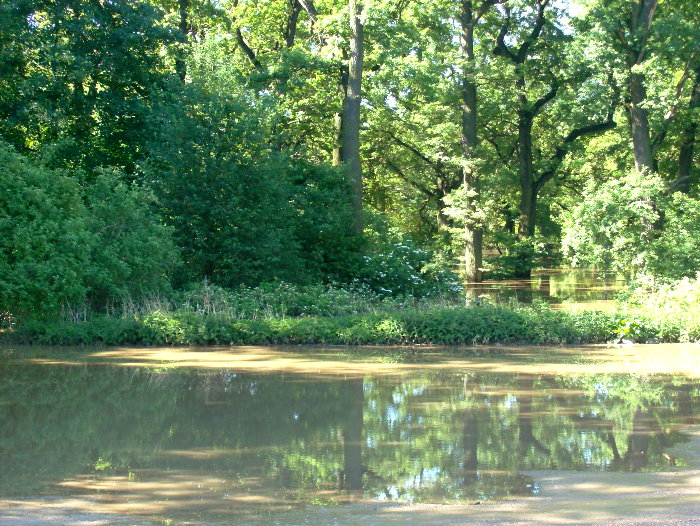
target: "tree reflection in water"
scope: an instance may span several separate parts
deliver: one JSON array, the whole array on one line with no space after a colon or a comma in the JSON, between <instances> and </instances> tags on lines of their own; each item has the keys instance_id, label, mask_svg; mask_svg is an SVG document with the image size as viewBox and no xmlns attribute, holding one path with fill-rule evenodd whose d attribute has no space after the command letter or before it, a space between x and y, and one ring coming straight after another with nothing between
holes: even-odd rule
<instances>
[{"instance_id":1,"label":"tree reflection in water","mask_svg":"<svg viewBox=\"0 0 700 526\"><path fill-rule=\"evenodd\" d=\"M401 499L416 502L470 502L536 493L538 483L525 473L532 470L661 470L681 460L665 457L664 449L683 438L675 429L695 418L699 390L689 379L667 376L595 375L563 376L443 370L425 370L397 376L372 375L319 380L296 374L245 375L228 369L219 371L131 369L102 365L66 366L0 362L0 437L0 496L51 494L89 495L120 512L168 517L225 516L268 513L301 502L341 502L349 498Z\"/></svg>"}]
</instances>

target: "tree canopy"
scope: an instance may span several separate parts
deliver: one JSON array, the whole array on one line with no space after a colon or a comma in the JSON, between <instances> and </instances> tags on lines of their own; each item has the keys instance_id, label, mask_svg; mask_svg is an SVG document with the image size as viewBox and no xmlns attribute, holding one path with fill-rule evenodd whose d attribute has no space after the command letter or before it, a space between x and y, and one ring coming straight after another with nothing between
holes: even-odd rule
<instances>
[{"instance_id":1,"label":"tree canopy","mask_svg":"<svg viewBox=\"0 0 700 526\"><path fill-rule=\"evenodd\" d=\"M432 253L432 264L458 270L470 282L496 272L528 276L540 254L569 256L572 262L677 277L700 271L695 249L699 170L696 143L700 113L700 11L693 0L400 0L5 0L0 6L0 183L1 266L0 308L29 310L87 301L104 306L121 296L206 280L221 286L255 285L266 281L366 283L364 261L379 261L399 243ZM9 297L28 298L13 305Z\"/></svg>"}]
</instances>

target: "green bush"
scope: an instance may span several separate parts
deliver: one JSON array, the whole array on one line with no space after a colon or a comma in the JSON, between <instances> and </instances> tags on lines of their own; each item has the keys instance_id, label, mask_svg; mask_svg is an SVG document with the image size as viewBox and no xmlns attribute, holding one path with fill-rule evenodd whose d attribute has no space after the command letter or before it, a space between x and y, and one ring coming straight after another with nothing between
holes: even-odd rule
<instances>
[{"instance_id":1,"label":"green bush","mask_svg":"<svg viewBox=\"0 0 700 526\"><path fill-rule=\"evenodd\" d=\"M162 214L173 229L185 263L178 274L178 285L200 280L205 277L215 284L226 287L251 286L276 279L299 283L318 282L341 272L344 260L358 250L350 230L350 215L347 183L340 170L326 165L312 165L270 148L271 123L267 120L265 101L235 90L235 78L225 91L208 91L196 83L187 84L178 103L161 106L163 125L156 130L159 139L153 144L151 158L143 168L161 203Z\"/></svg>"},{"instance_id":2,"label":"green bush","mask_svg":"<svg viewBox=\"0 0 700 526\"><path fill-rule=\"evenodd\" d=\"M641 280L620 298L621 308L630 314L628 331L632 336L652 332L660 339L664 340L695 341L700 333L700 274L693 278L686 277L676 281ZM655 320L652 329L646 328L635 321L636 318Z\"/></svg>"},{"instance_id":3,"label":"green bush","mask_svg":"<svg viewBox=\"0 0 700 526\"><path fill-rule=\"evenodd\" d=\"M534 268L550 267L558 263L558 258L551 243L539 237L522 240L518 240L511 234L501 235L498 240L506 246L505 252L496 256L487 258L485 265L486 267L485 277L489 279L507 279L515 277L529 277Z\"/></svg>"},{"instance_id":4,"label":"green bush","mask_svg":"<svg viewBox=\"0 0 700 526\"><path fill-rule=\"evenodd\" d=\"M668 195L666 183L655 174L643 175L635 172L624 178L609 181L600 186L591 185L584 194L584 198L566 220L563 242L563 250L574 266L595 266L612 269L635 275L648 275L677 279L695 274L700 268L700 200L678 192Z\"/></svg>"},{"instance_id":5,"label":"green bush","mask_svg":"<svg viewBox=\"0 0 700 526\"><path fill-rule=\"evenodd\" d=\"M17 316L31 313L40 314L59 311L64 302L81 302L89 290L83 276L89 263L92 238L86 224L86 210L81 198L81 190L77 181L66 176L31 164L7 146L0 142L0 311L7 311Z\"/></svg>"},{"instance_id":6,"label":"green bush","mask_svg":"<svg viewBox=\"0 0 700 526\"><path fill-rule=\"evenodd\" d=\"M86 322L59 322L32 321L19 324L12 335L13 339L27 342L68 345L101 343L114 344L170 345L217 344L428 344L461 345L506 343L552 344L613 341L630 334L643 340L654 338L677 342L679 326L658 325L645 318L636 318L631 326L620 314L595 312L573 313L536 308L509 309L488 306L484 307L447 307L424 310L411 309L392 312L380 312L334 317L311 317L241 320L222 315L154 312L148 315L123 318L96 317Z\"/></svg>"},{"instance_id":7,"label":"green bush","mask_svg":"<svg viewBox=\"0 0 700 526\"><path fill-rule=\"evenodd\" d=\"M354 283L367 287L382 297L391 297L410 296L416 298L422 298L442 294L455 294L462 290L455 274L448 268L435 262L431 251L417 247L411 240L406 238L399 241L377 243L364 257L352 274Z\"/></svg>"},{"instance_id":8,"label":"green bush","mask_svg":"<svg viewBox=\"0 0 700 526\"><path fill-rule=\"evenodd\" d=\"M116 172L106 172L81 185L80 178L34 165L5 145L0 144L0 312L8 312L16 317L56 315L66 306L86 304L99 308L116 301L127 292L151 293L168 288L168 275L176 261L176 254L168 230L161 226L150 210L150 200L141 190L127 186Z\"/></svg>"},{"instance_id":9,"label":"green bush","mask_svg":"<svg viewBox=\"0 0 700 526\"><path fill-rule=\"evenodd\" d=\"M90 184L85 185L84 191L87 210L86 225L92 237L90 248L90 264L86 278L89 300L94 308L99 309L124 297L132 294L147 295L168 291L170 286L170 274L177 265L179 260L176 248L172 240L172 231L161 223L152 210L155 198L144 189L127 185L122 174L116 171L103 170Z\"/></svg>"}]
</instances>

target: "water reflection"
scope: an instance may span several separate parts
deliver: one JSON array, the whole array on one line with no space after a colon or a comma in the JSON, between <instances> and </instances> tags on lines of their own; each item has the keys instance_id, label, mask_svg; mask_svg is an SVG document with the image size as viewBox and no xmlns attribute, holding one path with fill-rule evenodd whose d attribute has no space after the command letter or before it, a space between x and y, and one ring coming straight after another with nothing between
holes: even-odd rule
<instances>
[{"instance_id":1,"label":"water reflection","mask_svg":"<svg viewBox=\"0 0 700 526\"><path fill-rule=\"evenodd\" d=\"M523 303L531 303L535 300L543 301L564 309L591 309L604 310L614 308L615 297L625 285L626 281L623 276L608 272L580 269L541 269L533 271L532 279L492 280L470 284L467 288L468 297L475 299L487 299L492 302L501 303L513 300Z\"/></svg>"},{"instance_id":2,"label":"water reflection","mask_svg":"<svg viewBox=\"0 0 700 526\"><path fill-rule=\"evenodd\" d=\"M321 378L289 373L251 374L230 369L212 370L131 368L102 365L40 365L17 361L0 362L0 497L64 494L99 501L106 511L154 517L190 520L266 515L302 502L327 503L359 498L406 500L416 502L471 502L537 493L537 482L526 473L535 470L662 470L683 462L666 455L664 450L682 438L676 427L694 422L700 390L695 382L681 376L592 374L574 376L428 369L387 376Z\"/></svg>"}]
</instances>

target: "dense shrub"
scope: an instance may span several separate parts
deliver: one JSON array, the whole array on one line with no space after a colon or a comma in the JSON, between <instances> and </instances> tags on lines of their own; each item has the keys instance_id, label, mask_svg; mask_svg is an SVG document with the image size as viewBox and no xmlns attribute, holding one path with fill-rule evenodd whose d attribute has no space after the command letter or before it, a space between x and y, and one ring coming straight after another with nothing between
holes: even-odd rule
<instances>
[{"instance_id":1,"label":"dense shrub","mask_svg":"<svg viewBox=\"0 0 700 526\"><path fill-rule=\"evenodd\" d=\"M86 225L86 215L79 185L75 180L58 173L32 165L8 147L0 143L0 310L16 314L56 311L65 302L81 301L87 293L87 286L84 280L84 269L89 260L91 237Z\"/></svg>"},{"instance_id":2,"label":"dense shrub","mask_svg":"<svg viewBox=\"0 0 700 526\"><path fill-rule=\"evenodd\" d=\"M381 297L391 297L410 296L416 298L422 298L438 295L453 295L461 291L461 286L456 276L447 265L436 260L432 251L419 247L407 237L399 240L383 240L371 244L367 251L351 274L354 284L369 288Z\"/></svg>"},{"instance_id":3,"label":"dense shrub","mask_svg":"<svg viewBox=\"0 0 700 526\"><path fill-rule=\"evenodd\" d=\"M149 162L144 165L144 171L159 199L166 222L174 228L176 241L185 262L178 278L178 285L207 278L213 283L224 287L249 286L276 279L302 283L317 282L337 272L347 254L356 251L350 232L350 215L347 183L339 170L326 165L314 165L295 159L271 147L264 100L250 100L245 93L212 93L195 84L186 87L179 102L161 107L162 120Z\"/></svg>"},{"instance_id":4,"label":"dense shrub","mask_svg":"<svg viewBox=\"0 0 700 526\"><path fill-rule=\"evenodd\" d=\"M630 332L635 332L643 330L638 323L634 323L634 318L643 318L655 320L651 332L659 332L662 339L668 339L668 334L674 334L676 338L682 341L694 341L700 337L700 273L693 278L687 277L677 281L665 282L642 280L620 297L621 307L632 314Z\"/></svg>"},{"instance_id":5,"label":"dense shrub","mask_svg":"<svg viewBox=\"0 0 700 526\"><path fill-rule=\"evenodd\" d=\"M435 344L458 345L514 343L551 344L616 341L622 338L633 338L642 341L653 339L678 342L685 328L679 323L656 323L647 318L628 319L618 313L586 312L573 313L536 308L507 309L487 306L469 308L457 307L422 310L410 309L392 312L379 312L337 317L310 317L243 320L223 315L207 315L191 313L169 313L155 312L147 315L122 318L97 317L89 321L76 323L43 322L25 322L12 335L13 339L27 342L68 345L101 343L114 344L177 345L202 344Z\"/></svg>"},{"instance_id":6,"label":"dense shrub","mask_svg":"<svg viewBox=\"0 0 700 526\"><path fill-rule=\"evenodd\" d=\"M86 285L89 291L88 296L93 308L99 309L128 295L149 295L161 291L166 291L170 288L169 275L178 262L178 255L172 239L171 230L161 224L152 210L153 198L146 190L128 186L118 171L102 171L91 184L85 186L87 212L86 225L91 235L89 271L86 276Z\"/></svg>"},{"instance_id":7,"label":"dense shrub","mask_svg":"<svg viewBox=\"0 0 700 526\"><path fill-rule=\"evenodd\" d=\"M559 263L559 256L550 241L539 237L522 240L518 240L514 235L501 233L498 237L499 246L504 246L503 252L495 256L487 257L485 263L486 270L485 279L509 279L515 277L529 277L532 270L536 268L551 268Z\"/></svg>"},{"instance_id":8,"label":"dense shrub","mask_svg":"<svg viewBox=\"0 0 700 526\"><path fill-rule=\"evenodd\" d=\"M78 177L34 165L8 147L0 144L0 312L6 311L16 316L56 314L63 306L85 303L103 305L129 291L146 293L163 289L168 283L167 275L176 259L174 248L168 231L161 226L150 211L148 198L138 190L120 182L119 173L106 172L81 185Z\"/></svg>"},{"instance_id":9,"label":"dense shrub","mask_svg":"<svg viewBox=\"0 0 700 526\"><path fill-rule=\"evenodd\" d=\"M647 274L676 279L692 275L700 269L700 201L681 193L668 194L667 186L663 180L654 174L643 175L635 172L625 178L608 181L599 187L592 185L586 191L583 199L566 221L563 249L574 266L594 265L638 275Z\"/></svg>"}]
</instances>

